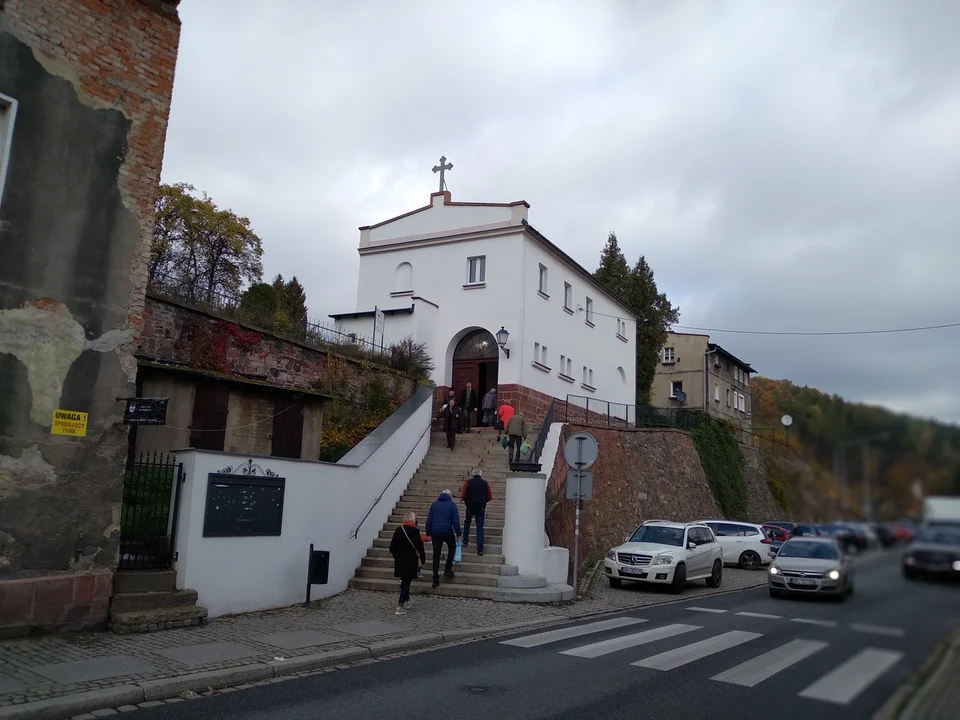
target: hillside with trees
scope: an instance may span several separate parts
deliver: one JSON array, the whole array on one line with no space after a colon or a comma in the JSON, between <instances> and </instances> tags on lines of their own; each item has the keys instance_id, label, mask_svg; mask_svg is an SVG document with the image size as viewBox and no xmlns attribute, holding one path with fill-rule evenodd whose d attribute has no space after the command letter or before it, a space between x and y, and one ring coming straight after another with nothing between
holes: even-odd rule
<instances>
[{"instance_id":1,"label":"hillside with trees","mask_svg":"<svg viewBox=\"0 0 960 720\"><path fill-rule=\"evenodd\" d=\"M753 400L753 426L758 437L776 437L777 442L761 441L768 456L809 465L807 494L820 495L819 515L831 510L854 517L862 515L864 496L864 443L868 447L867 466L874 519L884 519L915 515L919 508L917 489L926 494L960 494L960 427L898 413L881 407L846 401L839 396L826 394L814 388L798 386L786 380L773 380L760 377L750 381ZM785 413L794 419L788 436L780 421ZM791 477L782 479L789 486Z\"/></svg>"}]
</instances>

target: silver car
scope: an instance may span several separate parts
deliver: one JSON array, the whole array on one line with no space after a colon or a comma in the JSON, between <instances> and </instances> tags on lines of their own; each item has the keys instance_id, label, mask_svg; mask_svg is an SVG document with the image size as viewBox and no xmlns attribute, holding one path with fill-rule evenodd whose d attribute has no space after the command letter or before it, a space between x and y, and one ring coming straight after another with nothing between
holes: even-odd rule
<instances>
[{"instance_id":1,"label":"silver car","mask_svg":"<svg viewBox=\"0 0 960 720\"><path fill-rule=\"evenodd\" d=\"M785 595L829 595L843 602L853 591L853 572L836 541L828 537L795 537L787 540L773 558L768 571L768 582L770 597L778 598Z\"/></svg>"}]
</instances>

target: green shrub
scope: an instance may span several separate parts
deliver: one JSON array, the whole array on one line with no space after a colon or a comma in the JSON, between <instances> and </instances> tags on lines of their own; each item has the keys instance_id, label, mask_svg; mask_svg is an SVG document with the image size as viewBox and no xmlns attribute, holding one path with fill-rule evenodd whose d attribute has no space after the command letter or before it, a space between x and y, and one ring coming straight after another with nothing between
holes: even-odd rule
<instances>
[{"instance_id":1,"label":"green shrub","mask_svg":"<svg viewBox=\"0 0 960 720\"><path fill-rule=\"evenodd\" d=\"M726 518L733 520L748 520L748 495L743 476L743 458L737 441L727 426L704 416L691 431L691 436L714 499Z\"/></svg>"}]
</instances>

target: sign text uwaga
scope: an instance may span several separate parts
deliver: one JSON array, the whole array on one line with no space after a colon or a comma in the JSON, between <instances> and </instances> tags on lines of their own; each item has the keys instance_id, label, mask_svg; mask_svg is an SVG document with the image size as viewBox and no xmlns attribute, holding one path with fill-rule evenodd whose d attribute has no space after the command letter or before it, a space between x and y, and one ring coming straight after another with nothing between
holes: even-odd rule
<instances>
[{"instance_id":1,"label":"sign text uwaga","mask_svg":"<svg viewBox=\"0 0 960 720\"><path fill-rule=\"evenodd\" d=\"M56 409L53 414L53 420L51 428L51 434L76 437L86 437L87 431L88 413L61 409Z\"/></svg>"}]
</instances>

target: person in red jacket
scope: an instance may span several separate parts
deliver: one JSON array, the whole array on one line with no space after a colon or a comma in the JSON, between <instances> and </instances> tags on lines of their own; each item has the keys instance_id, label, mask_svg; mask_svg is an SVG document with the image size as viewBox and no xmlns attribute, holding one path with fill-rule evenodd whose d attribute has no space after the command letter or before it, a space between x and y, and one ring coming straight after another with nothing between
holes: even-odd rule
<instances>
[{"instance_id":1,"label":"person in red jacket","mask_svg":"<svg viewBox=\"0 0 960 720\"><path fill-rule=\"evenodd\" d=\"M497 440L500 440L510 419L514 415L515 410L511 405L509 401L504 401L501 405L497 412L498 423L497 427L498 431L498 435Z\"/></svg>"},{"instance_id":2,"label":"person in red jacket","mask_svg":"<svg viewBox=\"0 0 960 720\"><path fill-rule=\"evenodd\" d=\"M482 557L484 544L484 525L485 507L492 499L492 489L487 481L482 478L482 469L476 469L470 479L464 483L461 489L461 499L466 507L464 526L463 547L468 546L471 521L476 517L477 541L477 554Z\"/></svg>"}]
</instances>

